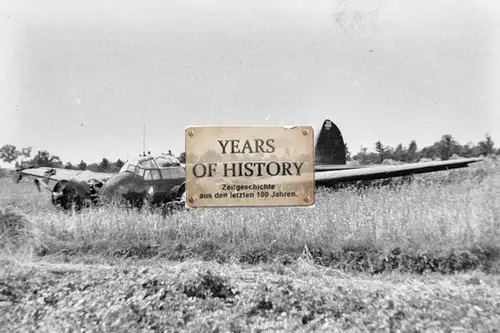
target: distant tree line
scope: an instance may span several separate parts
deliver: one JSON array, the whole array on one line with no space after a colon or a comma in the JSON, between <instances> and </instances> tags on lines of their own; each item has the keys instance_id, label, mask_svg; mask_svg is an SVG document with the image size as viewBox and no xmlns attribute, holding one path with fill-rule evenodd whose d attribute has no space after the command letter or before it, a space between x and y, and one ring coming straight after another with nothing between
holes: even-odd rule
<instances>
[{"instance_id":1,"label":"distant tree line","mask_svg":"<svg viewBox=\"0 0 500 333\"><path fill-rule=\"evenodd\" d=\"M346 144L346 153L348 161L354 161L360 164L379 164L385 161L392 161L404 163L408 163L417 162L423 160L447 160L455 158L466 158L484 156L495 154L500 155L500 148L495 150L495 145L490 134L485 134L485 139L479 142L475 146L472 142L462 145L455 140L453 136L449 134L444 134L441 139L429 146L419 149L414 139L406 147L401 143L394 147L384 145L381 141L377 141L374 145L374 152L367 152L367 147L361 147L359 152L351 157L351 154Z\"/></svg>"},{"instance_id":2,"label":"distant tree line","mask_svg":"<svg viewBox=\"0 0 500 333\"><path fill-rule=\"evenodd\" d=\"M423 159L426 160L446 160L461 157L465 158L483 156L495 154L500 155L500 148L496 149L494 142L489 134L485 134L485 139L475 144L470 142L464 145L459 144L450 134L444 134L441 139L430 146L419 149L416 142L413 140L406 146L400 143L395 147L387 146L378 141L374 144L374 151L367 152L367 147L361 147L360 151L356 154L352 155L346 143L345 148L347 160L360 164L378 164L390 161L405 163L417 162ZM104 157L99 163L93 163L89 165L82 160L76 166L69 162L64 163L58 156L52 154L45 150L38 151L33 157L31 147L19 149L15 146L10 144L6 144L0 148L0 159L6 163L15 163L16 167L25 166L39 167L43 166L69 169L76 170L90 170L96 172L103 172L116 173L126 163L120 159L113 162ZM177 157L181 163L185 163L187 153L183 152ZM169 149L169 155L173 155Z\"/></svg>"},{"instance_id":3,"label":"distant tree line","mask_svg":"<svg viewBox=\"0 0 500 333\"><path fill-rule=\"evenodd\" d=\"M51 154L46 150L41 150L32 156L32 147L17 149L16 145L7 144L0 148L0 161L7 163L14 163L16 168L19 167L48 167L61 168L75 170L88 170L96 172L115 173L119 171L125 163L123 160L119 159L113 162L106 158L104 158L98 163L87 164L85 161L81 160L78 164L74 165L69 161L65 163L61 160L59 156ZM185 161L185 153L181 153L178 158L183 164ZM171 151L167 154L171 155Z\"/></svg>"}]
</instances>

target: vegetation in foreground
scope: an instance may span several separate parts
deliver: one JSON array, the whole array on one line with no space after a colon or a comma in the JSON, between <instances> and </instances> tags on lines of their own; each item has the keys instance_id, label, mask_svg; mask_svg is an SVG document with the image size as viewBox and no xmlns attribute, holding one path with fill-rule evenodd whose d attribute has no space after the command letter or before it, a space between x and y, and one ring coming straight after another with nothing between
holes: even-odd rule
<instances>
[{"instance_id":1,"label":"vegetation in foreground","mask_svg":"<svg viewBox=\"0 0 500 333\"><path fill-rule=\"evenodd\" d=\"M4 179L0 191L0 207L9 207L3 214L2 220L19 220L18 224L24 226L28 240L21 241L38 257L57 254L74 255L91 254L111 257L162 258L173 260L199 259L253 264L277 260L283 263L293 261L306 251L316 263L337 269L375 273L396 269L411 272L436 271L446 273L472 269L481 269L485 271L498 271L500 235L500 163L495 158L466 169L418 176L412 184L393 187L376 188L360 191L346 189L334 192L323 189L317 193L316 206L310 209L277 208L257 209L213 209L182 212L166 218L146 210L142 212L123 210L117 207L92 209L78 214L69 215L52 208L47 193L37 193L30 181L16 185ZM21 212L25 218L12 217Z\"/></svg>"},{"instance_id":2,"label":"vegetation in foreground","mask_svg":"<svg viewBox=\"0 0 500 333\"><path fill-rule=\"evenodd\" d=\"M141 331L203 332L316 331L320 332L415 331L455 331L496 332L500 326L500 278L491 272L499 272L500 216L500 163L493 159L467 170L443 172L416 177L413 184L364 190L318 191L315 207L310 209L217 209L182 212L166 218L148 212L127 211L113 207L88 210L78 214L66 214L53 208L46 193L37 193L32 183L24 181L17 185L7 179L0 179L0 251L5 259L0 264L0 326L11 331L65 332L79 329L96 332ZM431 272L453 273L466 270L470 272L443 275Z\"/></svg>"},{"instance_id":3,"label":"vegetation in foreground","mask_svg":"<svg viewBox=\"0 0 500 333\"><path fill-rule=\"evenodd\" d=\"M300 260L278 272L273 272L273 267L265 266L243 269L238 265L220 265L215 263L191 262L165 265L155 260L143 264L124 262L118 265L73 265L21 264L6 260L1 264L9 270L0 275L0 311L5 310L5 315L0 317L0 326L10 331L63 332L81 331L98 332L258 332L266 331L297 332L313 331L322 332L419 332L423 331L444 332L497 332L500 325L500 280L499 276L476 273L442 277L435 275L411 277L400 274L386 275L378 278L345 276L331 270L312 265L306 260Z\"/></svg>"}]
</instances>

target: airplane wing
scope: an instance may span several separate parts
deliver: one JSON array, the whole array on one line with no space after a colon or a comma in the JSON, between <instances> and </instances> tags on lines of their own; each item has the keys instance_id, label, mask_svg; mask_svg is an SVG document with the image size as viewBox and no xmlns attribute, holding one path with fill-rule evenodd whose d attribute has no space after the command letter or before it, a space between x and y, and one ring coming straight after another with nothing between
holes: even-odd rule
<instances>
[{"instance_id":1,"label":"airplane wing","mask_svg":"<svg viewBox=\"0 0 500 333\"><path fill-rule=\"evenodd\" d=\"M320 165L315 165L315 172L321 172L339 170L346 170L357 169L361 168L360 166L350 165L330 165L318 164Z\"/></svg>"},{"instance_id":2,"label":"airplane wing","mask_svg":"<svg viewBox=\"0 0 500 333\"><path fill-rule=\"evenodd\" d=\"M347 170L326 171L315 173L315 179L316 185L325 186L332 186L343 182L372 180L405 176L415 174L425 173L451 169L467 167L471 163L482 161L482 158L468 158L453 160L428 162L399 165L387 165L371 167L365 167Z\"/></svg>"},{"instance_id":3,"label":"airplane wing","mask_svg":"<svg viewBox=\"0 0 500 333\"><path fill-rule=\"evenodd\" d=\"M93 172L89 170L74 170L58 168L44 167L39 167L37 168L28 168L20 170L19 180L24 176L31 176L37 179L39 178L44 181L46 185L52 186L56 183L62 180L68 181L75 178L82 180L87 182L94 179L104 182L114 175L114 174L107 173Z\"/></svg>"}]
</instances>

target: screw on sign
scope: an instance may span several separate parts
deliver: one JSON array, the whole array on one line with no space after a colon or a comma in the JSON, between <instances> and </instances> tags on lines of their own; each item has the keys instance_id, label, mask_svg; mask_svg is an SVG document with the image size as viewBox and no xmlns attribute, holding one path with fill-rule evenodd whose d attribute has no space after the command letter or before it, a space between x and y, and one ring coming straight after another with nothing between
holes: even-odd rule
<instances>
[{"instance_id":1,"label":"screw on sign","mask_svg":"<svg viewBox=\"0 0 500 333\"><path fill-rule=\"evenodd\" d=\"M292 127L274 126L208 126L186 128L186 191L188 198L188 206L192 208L201 207L246 207L279 206L314 206L314 131L312 126L296 126Z\"/></svg>"}]
</instances>

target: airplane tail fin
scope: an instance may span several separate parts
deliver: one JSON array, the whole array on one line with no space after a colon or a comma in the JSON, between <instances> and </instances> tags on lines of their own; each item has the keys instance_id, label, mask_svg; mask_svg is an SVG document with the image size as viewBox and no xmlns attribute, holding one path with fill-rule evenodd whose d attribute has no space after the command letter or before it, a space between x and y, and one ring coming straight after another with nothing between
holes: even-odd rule
<instances>
[{"instance_id":1,"label":"airplane tail fin","mask_svg":"<svg viewBox=\"0 0 500 333\"><path fill-rule=\"evenodd\" d=\"M339 129L330 119L326 119L323 124L319 133L316 139L315 156L315 164L320 165L346 165L346 157L344 141Z\"/></svg>"}]
</instances>

